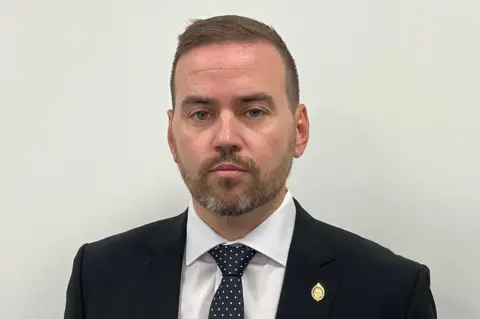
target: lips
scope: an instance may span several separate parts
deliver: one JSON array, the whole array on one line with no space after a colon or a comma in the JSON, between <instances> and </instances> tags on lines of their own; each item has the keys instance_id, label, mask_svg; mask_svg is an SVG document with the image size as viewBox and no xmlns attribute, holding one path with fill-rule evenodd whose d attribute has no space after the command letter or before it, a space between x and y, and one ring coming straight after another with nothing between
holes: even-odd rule
<instances>
[{"instance_id":1,"label":"lips","mask_svg":"<svg viewBox=\"0 0 480 319\"><path fill-rule=\"evenodd\" d=\"M246 171L246 170L240 167L234 165L228 164L222 164L217 166L211 171Z\"/></svg>"}]
</instances>

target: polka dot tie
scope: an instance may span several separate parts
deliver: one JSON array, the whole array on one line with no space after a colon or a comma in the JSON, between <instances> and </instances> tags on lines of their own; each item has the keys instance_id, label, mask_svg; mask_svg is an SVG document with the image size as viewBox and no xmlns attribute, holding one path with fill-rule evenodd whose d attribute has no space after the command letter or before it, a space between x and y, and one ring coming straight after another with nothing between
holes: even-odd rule
<instances>
[{"instance_id":1,"label":"polka dot tie","mask_svg":"<svg viewBox=\"0 0 480 319\"><path fill-rule=\"evenodd\" d=\"M211 255L215 260L222 273L222 280L214 296L209 313L209 319L229 318L244 319L244 304L242 282L242 276L244 271L248 264L255 254L255 250L245 245L219 245L209 251Z\"/></svg>"}]
</instances>

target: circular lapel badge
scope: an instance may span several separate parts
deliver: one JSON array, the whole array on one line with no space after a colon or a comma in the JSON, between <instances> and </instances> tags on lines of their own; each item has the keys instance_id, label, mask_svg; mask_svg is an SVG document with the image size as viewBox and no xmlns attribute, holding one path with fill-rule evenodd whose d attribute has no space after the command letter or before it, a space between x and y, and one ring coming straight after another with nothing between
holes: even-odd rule
<instances>
[{"instance_id":1,"label":"circular lapel badge","mask_svg":"<svg viewBox=\"0 0 480 319\"><path fill-rule=\"evenodd\" d=\"M317 283L312 289L311 294L313 299L318 302L325 298L325 290L321 284L319 283Z\"/></svg>"}]
</instances>

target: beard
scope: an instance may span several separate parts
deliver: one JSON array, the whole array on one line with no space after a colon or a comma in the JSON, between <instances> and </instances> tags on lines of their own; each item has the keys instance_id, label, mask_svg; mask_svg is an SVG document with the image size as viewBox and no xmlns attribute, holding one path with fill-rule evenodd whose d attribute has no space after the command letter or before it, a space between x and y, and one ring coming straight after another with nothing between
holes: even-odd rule
<instances>
[{"instance_id":1,"label":"beard","mask_svg":"<svg viewBox=\"0 0 480 319\"><path fill-rule=\"evenodd\" d=\"M193 198L202 206L207 210L220 216L237 216L244 215L269 202L275 198L284 188L292 168L294 143L296 137L294 133L287 150L281 158L271 158L276 161L276 165L271 169L263 172L253 160L239 156L232 148L228 148L222 149L219 155L213 158L208 159L202 163L196 176L189 175L179 156L177 161L180 173ZM238 166L247 171L238 178L226 177L213 178L211 171L216 165L226 162ZM174 145L175 153L179 154L176 145Z\"/></svg>"}]
</instances>

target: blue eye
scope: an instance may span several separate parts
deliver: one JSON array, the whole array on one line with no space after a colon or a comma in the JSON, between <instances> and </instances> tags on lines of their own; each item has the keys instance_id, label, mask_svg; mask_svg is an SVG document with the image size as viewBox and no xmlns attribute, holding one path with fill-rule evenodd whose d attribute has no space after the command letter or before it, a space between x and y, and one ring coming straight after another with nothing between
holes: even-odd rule
<instances>
[{"instance_id":1,"label":"blue eye","mask_svg":"<svg viewBox=\"0 0 480 319\"><path fill-rule=\"evenodd\" d=\"M199 111L193 114L193 116L194 116L196 120L198 120L202 121L207 119L208 117L208 112L204 111Z\"/></svg>"},{"instance_id":2,"label":"blue eye","mask_svg":"<svg viewBox=\"0 0 480 319\"><path fill-rule=\"evenodd\" d=\"M251 117L256 118L257 118L264 114L264 112L260 109L250 109L248 112Z\"/></svg>"}]
</instances>

